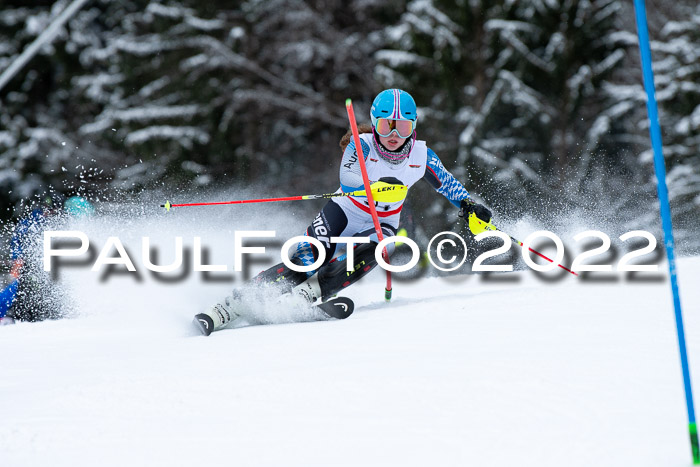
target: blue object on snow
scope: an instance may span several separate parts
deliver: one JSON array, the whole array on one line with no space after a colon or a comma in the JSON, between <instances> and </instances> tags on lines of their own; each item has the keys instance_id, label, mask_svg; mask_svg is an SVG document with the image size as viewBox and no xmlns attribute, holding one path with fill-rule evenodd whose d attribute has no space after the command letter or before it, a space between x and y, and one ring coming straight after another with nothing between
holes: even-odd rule
<instances>
[{"instance_id":1,"label":"blue object on snow","mask_svg":"<svg viewBox=\"0 0 700 467\"><path fill-rule=\"evenodd\" d=\"M20 259L24 256L24 251L30 238L37 232L39 232L46 221L46 218L42 209L37 208L32 210L27 216L19 221L12 236L10 244L10 258L13 260Z\"/></svg>"},{"instance_id":2,"label":"blue object on snow","mask_svg":"<svg viewBox=\"0 0 700 467\"><path fill-rule=\"evenodd\" d=\"M90 216L95 213L95 209L91 202L85 198L80 196L73 196L66 201L64 205L64 209L67 214L71 216L78 217Z\"/></svg>"},{"instance_id":3,"label":"blue object on snow","mask_svg":"<svg viewBox=\"0 0 700 467\"><path fill-rule=\"evenodd\" d=\"M20 280L16 279L5 288L5 289L0 292L0 318L3 318L12 305L14 301L17 292L19 281Z\"/></svg>"}]
</instances>

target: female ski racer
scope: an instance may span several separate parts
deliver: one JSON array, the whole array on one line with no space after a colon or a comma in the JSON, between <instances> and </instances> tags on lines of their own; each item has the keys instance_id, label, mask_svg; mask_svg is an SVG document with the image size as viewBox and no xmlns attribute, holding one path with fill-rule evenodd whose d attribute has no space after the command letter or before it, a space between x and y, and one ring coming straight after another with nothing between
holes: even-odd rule
<instances>
[{"instance_id":1,"label":"female ski racer","mask_svg":"<svg viewBox=\"0 0 700 467\"><path fill-rule=\"evenodd\" d=\"M474 202L465 188L443 165L439 158L423 141L416 138L417 110L415 102L408 92L398 89L388 89L379 93L373 101L370 114L373 131L360 135L363 155L370 184L380 181L385 183L405 185L409 188L423 178L439 193L446 197L460 212L465 219L473 212L479 219L489 222L492 214L487 208ZM320 241L325 250L325 259L321 267L312 272L297 272L280 263L264 271L253 279L255 286L275 286L281 294L290 292L303 296L311 303L326 300L363 277L376 266L375 249L378 241L367 198L359 196L332 197L312 222L304 234ZM224 327L245 313L244 291L234 291L233 295L227 297L195 316L195 322L205 335ZM362 174L354 141L350 141L345 149L340 166L340 191L347 193L364 189ZM404 199L393 202L374 202L384 237L396 236ZM331 237L370 237L370 243L357 244L354 249L354 270L346 273L347 259L345 255L333 258L337 244L330 242ZM317 247L308 242L300 242L290 260L295 264L306 266L313 264L319 254ZM393 243L386 248L389 255L393 252Z\"/></svg>"}]
</instances>

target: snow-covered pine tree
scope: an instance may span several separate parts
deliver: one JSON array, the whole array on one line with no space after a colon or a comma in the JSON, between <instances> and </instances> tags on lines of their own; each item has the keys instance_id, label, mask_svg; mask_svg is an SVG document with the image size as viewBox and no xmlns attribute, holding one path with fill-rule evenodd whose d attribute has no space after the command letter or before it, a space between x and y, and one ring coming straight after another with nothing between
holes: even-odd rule
<instances>
[{"instance_id":1,"label":"snow-covered pine tree","mask_svg":"<svg viewBox=\"0 0 700 467\"><path fill-rule=\"evenodd\" d=\"M127 0L123 2L98 1L99 15L92 27L98 27L100 40L81 54L84 71L73 79L87 113L75 131L81 138L91 140L111 157L115 185L126 188L147 185L156 181L192 182L196 185L205 185L211 181L210 171L230 169L237 161L234 150L229 145L233 133L219 130L223 102L235 79L231 70L248 65L235 51L240 31L244 30L244 20L240 12L232 9L231 2L139 2Z\"/></svg>"},{"instance_id":2,"label":"snow-covered pine tree","mask_svg":"<svg viewBox=\"0 0 700 467\"><path fill-rule=\"evenodd\" d=\"M614 115L619 112L617 95L606 92L605 84L625 75L619 74L627 53L627 43L615 35L621 27L617 2L608 0L551 2L536 0L496 2L428 0L407 2L407 10L398 23L387 31L391 46L377 54L381 64L376 72L387 81L414 87L425 118L421 121L422 135L432 141L443 141L437 149L446 164L460 179L469 181L476 191L486 194L493 206L511 214L531 211L559 200L572 204L582 200L578 192L595 177L594 169L601 166L609 177L611 167L623 172L627 165L625 146L630 142L615 131L625 133L628 129L615 126ZM550 199L547 204L535 202L542 197ZM576 188L569 197L567 189L572 186Z\"/></svg>"},{"instance_id":3,"label":"snow-covered pine tree","mask_svg":"<svg viewBox=\"0 0 700 467\"><path fill-rule=\"evenodd\" d=\"M81 70L80 53L86 46L99 40L91 25L95 15L90 9L77 13L59 32L54 40L40 48L37 54L0 91L0 190L4 193L0 200L0 218L7 218L21 202L30 203L35 196L45 194L50 186L58 190L73 192L90 188L99 174L92 159L97 155L75 137L74 126L80 121L81 110L72 85L72 77ZM70 4L69 0L31 2L31 7L24 2L8 0L0 11L0 69L5 70L49 25Z\"/></svg>"},{"instance_id":4,"label":"snow-covered pine tree","mask_svg":"<svg viewBox=\"0 0 700 467\"><path fill-rule=\"evenodd\" d=\"M330 173L338 169L335 148L347 124L342 103L345 98L371 94L371 77L363 72L374 43L367 36L375 26L374 13L383 9L382 3L350 2L307 2L296 0L225 2L163 2L152 0L143 8L136 3L104 4L105 16L113 19L108 30L102 31L103 42L82 55L90 71L74 79L96 111L79 129L83 137L99 139L111 152L126 154L124 164L129 166L117 173L117 180L140 184L168 179L206 184L217 179L231 184L231 176L249 182L285 174L275 185L304 186L309 167Z\"/></svg>"},{"instance_id":5,"label":"snow-covered pine tree","mask_svg":"<svg viewBox=\"0 0 700 467\"><path fill-rule=\"evenodd\" d=\"M674 223L681 251L698 250L700 243L697 238L700 221L700 5L676 5L680 19L667 22L660 31L658 40L652 40L652 50L657 98L660 108L659 117L663 133L663 150L667 167L667 179ZM651 151L644 151L639 158L641 163L650 168L652 161ZM647 131L648 127L646 120L642 120L640 127Z\"/></svg>"},{"instance_id":6,"label":"snow-covered pine tree","mask_svg":"<svg viewBox=\"0 0 700 467\"><path fill-rule=\"evenodd\" d=\"M343 103L347 97L357 102L357 116L368 115L368 107L362 108L362 103L370 101L377 90L370 72L374 63L372 56L380 38L374 31L381 28L381 22L391 7L380 1L357 1L247 0L242 6L248 27L240 52L256 63L261 73L250 78L244 87L229 96L223 118L240 128L239 150L252 160L255 177L285 173L285 183L295 183L295 189L308 189L308 176L311 170L318 175L326 175L332 180L336 179L340 153L337 142L349 127ZM330 182L326 189L332 189L334 182Z\"/></svg>"},{"instance_id":7,"label":"snow-covered pine tree","mask_svg":"<svg viewBox=\"0 0 700 467\"><path fill-rule=\"evenodd\" d=\"M549 199L545 206L554 206L554 201L560 201L562 206L586 206L593 200L605 197L599 182L607 182L619 175L629 176L627 169L630 165L625 140L626 129L614 125L615 114L620 112L618 95L606 91L606 83L624 79L623 66L628 52L626 43L616 37L622 26L619 2L608 0L567 0L560 2L530 0L506 4L499 18L490 19L485 25L493 38L492 46L498 55L494 63L494 90L499 93L490 122L483 130L495 144L474 143L469 148L469 139L465 139L460 161L467 162L470 155L484 150L508 164L497 171L496 178L523 187L519 199L527 198L534 201L542 195ZM489 158L480 158L478 166L484 170L500 169L496 164L490 168ZM471 130L468 126L463 136L467 136Z\"/></svg>"},{"instance_id":8,"label":"snow-covered pine tree","mask_svg":"<svg viewBox=\"0 0 700 467\"><path fill-rule=\"evenodd\" d=\"M333 174L337 168L337 142L347 126L343 105L345 97L367 102L376 90L370 73L378 36L372 33L388 16L383 2L304 2L295 0L230 2L94 0L76 14L53 42L45 47L0 93L0 186L11 195L0 205L3 209L51 185L70 192L90 166L114 179L112 184L126 188L170 180L205 185L217 178L230 184L232 175L248 181L285 173L275 184L304 185L310 167ZM63 0L52 2L34 2L31 8L12 0L0 13L0 64L9 65L70 2Z\"/></svg>"},{"instance_id":9,"label":"snow-covered pine tree","mask_svg":"<svg viewBox=\"0 0 700 467\"><path fill-rule=\"evenodd\" d=\"M474 178L464 163L458 164L457 160L461 145L460 134L470 124L479 126L485 115L479 113L478 109L490 108L493 102L489 97L493 84L492 68L495 55L488 45L485 23L489 18L497 16L503 2L426 0L406 2L405 10L398 20L383 31L386 45L375 54L377 65L374 70L375 77L382 87L401 87L412 93L419 107L418 137L426 140L448 168L473 191L480 192L482 187L478 178ZM441 201L432 196L413 196L413 203L419 211L428 211L436 229L445 227L455 222L454 212ZM430 191L419 184L416 189ZM442 222L438 221L437 214L442 214Z\"/></svg>"}]
</instances>

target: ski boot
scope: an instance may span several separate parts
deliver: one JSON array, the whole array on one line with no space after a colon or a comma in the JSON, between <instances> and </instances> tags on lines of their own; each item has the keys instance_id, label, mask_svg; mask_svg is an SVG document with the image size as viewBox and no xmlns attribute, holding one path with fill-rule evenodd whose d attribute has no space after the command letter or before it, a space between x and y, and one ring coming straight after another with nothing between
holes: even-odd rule
<instances>
[{"instance_id":1,"label":"ski boot","mask_svg":"<svg viewBox=\"0 0 700 467\"><path fill-rule=\"evenodd\" d=\"M292 288L291 293L294 297L301 297L304 301L310 305L313 305L322 295L321 288L317 276L312 276L312 277Z\"/></svg>"},{"instance_id":2,"label":"ski boot","mask_svg":"<svg viewBox=\"0 0 700 467\"><path fill-rule=\"evenodd\" d=\"M242 315L234 310L234 306L238 300L235 294L231 296L227 296L221 301L209 307L203 313L195 314L194 323L204 336L209 336L212 332L223 328Z\"/></svg>"},{"instance_id":3,"label":"ski boot","mask_svg":"<svg viewBox=\"0 0 700 467\"><path fill-rule=\"evenodd\" d=\"M346 297L336 297L335 295L326 297L322 300L322 293L318 276L314 276L306 281L298 285L292 289L292 295L303 301L309 306L317 311L328 319L334 318L337 319L344 319L350 316L353 312L354 308L354 304L352 300Z\"/></svg>"}]
</instances>

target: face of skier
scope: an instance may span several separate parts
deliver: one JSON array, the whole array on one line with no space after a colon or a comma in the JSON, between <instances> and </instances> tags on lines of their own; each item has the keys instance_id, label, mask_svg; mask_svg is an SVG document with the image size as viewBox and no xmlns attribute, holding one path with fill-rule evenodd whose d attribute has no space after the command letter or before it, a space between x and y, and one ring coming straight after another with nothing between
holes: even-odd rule
<instances>
[{"instance_id":1,"label":"face of skier","mask_svg":"<svg viewBox=\"0 0 700 467\"><path fill-rule=\"evenodd\" d=\"M394 151L401 147L405 143L406 138L402 138L397 135L396 132L392 132L389 136L379 136L380 143L387 149L390 151Z\"/></svg>"}]
</instances>

